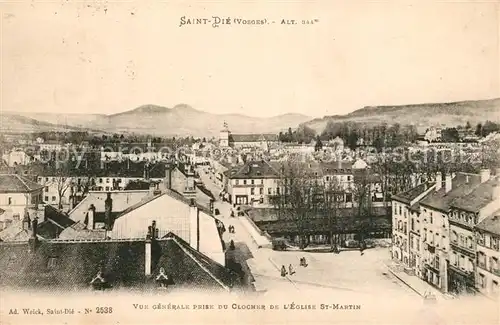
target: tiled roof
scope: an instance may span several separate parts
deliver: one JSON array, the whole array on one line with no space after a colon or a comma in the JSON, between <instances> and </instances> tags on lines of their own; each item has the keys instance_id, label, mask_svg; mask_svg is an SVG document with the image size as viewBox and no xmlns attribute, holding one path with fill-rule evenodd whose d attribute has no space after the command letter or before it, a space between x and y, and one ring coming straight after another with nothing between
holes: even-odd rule
<instances>
[{"instance_id":1,"label":"tiled roof","mask_svg":"<svg viewBox=\"0 0 500 325\"><path fill-rule=\"evenodd\" d=\"M488 204L495 200L499 200L500 198L493 198L494 190L496 187L500 186L500 177L495 177L475 187L473 191L469 193L465 196L455 198L450 204L452 207L472 212L477 212Z\"/></svg>"},{"instance_id":2,"label":"tiled roof","mask_svg":"<svg viewBox=\"0 0 500 325\"><path fill-rule=\"evenodd\" d=\"M431 182L427 182L419 185L405 192L394 195L391 198L400 202L408 204L426 191L432 186L436 183Z\"/></svg>"},{"instance_id":3,"label":"tiled roof","mask_svg":"<svg viewBox=\"0 0 500 325\"><path fill-rule=\"evenodd\" d=\"M242 166L239 166L232 169L231 170L228 176L232 179L244 179L259 178L257 179L266 178L279 178L279 170L275 169L271 164L265 161L249 161Z\"/></svg>"},{"instance_id":4,"label":"tiled roof","mask_svg":"<svg viewBox=\"0 0 500 325\"><path fill-rule=\"evenodd\" d=\"M275 134L230 134L229 140L233 142L249 142L274 141L278 141L278 136Z\"/></svg>"},{"instance_id":5,"label":"tiled roof","mask_svg":"<svg viewBox=\"0 0 500 325\"><path fill-rule=\"evenodd\" d=\"M74 241L53 240L49 241L42 240L38 242L38 247L33 253L29 243L0 243L0 284L2 288L9 287L37 287L73 289L79 289L89 288L92 280L100 270L103 277L113 288L128 287L155 287L155 279L161 267L165 270L167 275L173 279L174 287L190 287L227 290L236 282L233 273L192 248L178 237L170 233L168 238L152 241L151 253L152 277L145 276L145 240L128 240L124 241L106 240Z\"/></svg>"},{"instance_id":6,"label":"tiled roof","mask_svg":"<svg viewBox=\"0 0 500 325\"><path fill-rule=\"evenodd\" d=\"M476 228L480 230L486 231L493 234L500 235L500 210L493 214L493 215L489 216L482 221L476 225Z\"/></svg>"},{"instance_id":7,"label":"tiled roof","mask_svg":"<svg viewBox=\"0 0 500 325\"><path fill-rule=\"evenodd\" d=\"M200 252L191 247L188 243L173 233L169 233L157 242L167 253L162 255L157 264L156 269L157 273L162 266L167 273L175 279L180 282L190 283L190 286L195 286L199 288L207 287L211 288L215 287L219 287L225 290L230 290L236 280L236 275L223 266L214 261ZM186 270L191 270L191 272L186 272ZM178 258L173 258L175 256Z\"/></svg>"},{"instance_id":8,"label":"tiled roof","mask_svg":"<svg viewBox=\"0 0 500 325\"><path fill-rule=\"evenodd\" d=\"M44 187L36 183L23 176L15 174L0 174L0 193L27 193L35 191Z\"/></svg>"},{"instance_id":9,"label":"tiled roof","mask_svg":"<svg viewBox=\"0 0 500 325\"><path fill-rule=\"evenodd\" d=\"M446 194L444 186L439 190L431 193L423 199L420 203L422 206L426 206L435 209L446 212L450 209L450 205L453 200L459 197L465 196L472 192L481 182L480 176L475 174L462 173L458 173L455 178L452 179L452 189Z\"/></svg>"},{"instance_id":10,"label":"tiled roof","mask_svg":"<svg viewBox=\"0 0 500 325\"><path fill-rule=\"evenodd\" d=\"M207 196L212 199L215 200L215 198L212 192L208 189L202 184L198 184L196 185L199 190Z\"/></svg>"}]
</instances>

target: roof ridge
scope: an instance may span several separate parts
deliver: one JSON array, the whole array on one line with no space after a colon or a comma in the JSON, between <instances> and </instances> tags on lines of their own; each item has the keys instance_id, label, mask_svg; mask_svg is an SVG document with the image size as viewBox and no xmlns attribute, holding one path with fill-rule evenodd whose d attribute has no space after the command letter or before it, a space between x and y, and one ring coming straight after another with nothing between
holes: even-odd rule
<instances>
[{"instance_id":1,"label":"roof ridge","mask_svg":"<svg viewBox=\"0 0 500 325\"><path fill-rule=\"evenodd\" d=\"M25 186L27 190L30 190L29 186L28 186L24 180L19 176L21 175L15 174L14 173L15 177L16 177L20 180L18 181L21 181L24 186Z\"/></svg>"},{"instance_id":2,"label":"roof ridge","mask_svg":"<svg viewBox=\"0 0 500 325\"><path fill-rule=\"evenodd\" d=\"M230 288L227 286L219 279L207 268L194 257L192 253L181 244L176 237L175 235L172 239L190 258L208 274L220 285L226 290L230 292ZM197 251L195 252L202 253L198 251Z\"/></svg>"}]
</instances>

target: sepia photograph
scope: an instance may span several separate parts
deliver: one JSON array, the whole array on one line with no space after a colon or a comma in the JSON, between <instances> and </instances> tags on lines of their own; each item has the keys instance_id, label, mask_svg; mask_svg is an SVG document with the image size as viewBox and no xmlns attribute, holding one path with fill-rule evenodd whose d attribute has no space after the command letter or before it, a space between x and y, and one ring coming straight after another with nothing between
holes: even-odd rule
<instances>
[{"instance_id":1,"label":"sepia photograph","mask_svg":"<svg viewBox=\"0 0 500 325\"><path fill-rule=\"evenodd\" d=\"M168 1L158 0L0 0L0 324L203 324L500 324L500 1L324 0L255 1L226 0Z\"/></svg>"}]
</instances>

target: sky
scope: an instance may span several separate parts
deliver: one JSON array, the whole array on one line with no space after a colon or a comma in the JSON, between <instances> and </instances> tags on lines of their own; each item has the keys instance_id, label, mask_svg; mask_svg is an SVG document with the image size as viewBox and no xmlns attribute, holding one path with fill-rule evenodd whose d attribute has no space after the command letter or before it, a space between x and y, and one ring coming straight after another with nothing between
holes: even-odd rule
<instances>
[{"instance_id":1,"label":"sky","mask_svg":"<svg viewBox=\"0 0 500 325\"><path fill-rule=\"evenodd\" d=\"M58 0L54 2L28 1L0 4L1 24L1 85L0 110L11 111L69 113L97 113L112 114L132 109L144 104L153 104L171 107L182 102L197 109L217 114L232 113L260 116L273 116L286 113L300 113L315 117L347 113L365 106L457 101L500 97L500 13L497 1L367 1L220 1L92 1ZM271 24L257 25L226 25L214 28L210 25L179 25L181 16L188 18L223 17L250 19L266 19ZM282 19L299 21L297 25L281 25ZM311 25L302 25L301 20L319 20Z\"/></svg>"}]
</instances>

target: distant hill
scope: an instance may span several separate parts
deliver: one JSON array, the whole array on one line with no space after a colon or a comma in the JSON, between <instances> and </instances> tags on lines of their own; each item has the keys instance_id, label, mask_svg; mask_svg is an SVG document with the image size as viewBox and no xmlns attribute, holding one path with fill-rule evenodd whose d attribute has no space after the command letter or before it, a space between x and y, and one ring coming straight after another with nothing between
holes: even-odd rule
<instances>
[{"instance_id":1,"label":"distant hill","mask_svg":"<svg viewBox=\"0 0 500 325\"><path fill-rule=\"evenodd\" d=\"M473 125L484 122L488 120L496 122L500 122L500 97L495 99L441 103L418 104L395 106L370 106L362 108L345 115L326 116L322 118L314 119L303 124L313 129L317 132L322 132L329 121L340 122L355 122L369 124L379 124L383 123L392 124L398 123L402 125L414 125L421 129L436 125L441 125L452 126L463 125L468 121Z\"/></svg>"},{"instance_id":2,"label":"distant hill","mask_svg":"<svg viewBox=\"0 0 500 325\"><path fill-rule=\"evenodd\" d=\"M25 133L44 132L53 131L61 132L76 131L85 131L87 130L77 127L64 125L62 124L55 124L30 118L23 116L10 113L6 113L2 112L0 115L0 133L16 133L20 134Z\"/></svg>"},{"instance_id":3,"label":"distant hill","mask_svg":"<svg viewBox=\"0 0 500 325\"><path fill-rule=\"evenodd\" d=\"M144 105L129 111L111 115L104 115L33 113L6 113L21 115L41 122L92 129L102 130L108 132L128 132L152 134L160 136L217 136L225 120L233 133L277 133L290 127L294 127L311 119L311 117L299 114L288 114L267 118L252 117L238 114L213 114L195 109L188 105L182 104L170 108L154 105Z\"/></svg>"}]
</instances>

